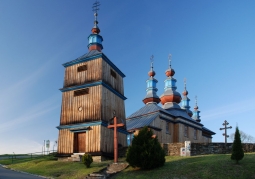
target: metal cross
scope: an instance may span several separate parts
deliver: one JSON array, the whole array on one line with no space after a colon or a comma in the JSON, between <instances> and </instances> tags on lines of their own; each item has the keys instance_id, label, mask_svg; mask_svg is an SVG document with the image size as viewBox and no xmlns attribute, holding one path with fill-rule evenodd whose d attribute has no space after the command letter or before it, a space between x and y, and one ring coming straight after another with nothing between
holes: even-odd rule
<instances>
[{"instance_id":1,"label":"metal cross","mask_svg":"<svg viewBox=\"0 0 255 179\"><path fill-rule=\"evenodd\" d=\"M92 8L93 10L92 11L96 13L98 13L96 12L100 9L98 8L100 5L99 1L96 0L95 4L94 2Z\"/></svg>"},{"instance_id":2,"label":"metal cross","mask_svg":"<svg viewBox=\"0 0 255 179\"><path fill-rule=\"evenodd\" d=\"M171 61L172 55L170 53L168 56L169 64L170 69L171 67Z\"/></svg>"},{"instance_id":3,"label":"metal cross","mask_svg":"<svg viewBox=\"0 0 255 179\"><path fill-rule=\"evenodd\" d=\"M186 89L186 78L184 78L184 79L185 91Z\"/></svg>"},{"instance_id":4,"label":"metal cross","mask_svg":"<svg viewBox=\"0 0 255 179\"><path fill-rule=\"evenodd\" d=\"M151 64L151 69L153 69L153 63L154 57L153 54L150 58Z\"/></svg>"},{"instance_id":5,"label":"metal cross","mask_svg":"<svg viewBox=\"0 0 255 179\"><path fill-rule=\"evenodd\" d=\"M221 125L226 126L224 128L220 128L220 130L225 130L225 133L223 133L223 136L225 136L225 148L226 150L227 142L227 137L228 139L229 135L227 135L227 129L231 129L233 127L231 126L227 127L227 126L229 123L225 120L223 124Z\"/></svg>"},{"instance_id":6,"label":"metal cross","mask_svg":"<svg viewBox=\"0 0 255 179\"><path fill-rule=\"evenodd\" d=\"M197 96L195 96L195 101L197 107Z\"/></svg>"}]
</instances>

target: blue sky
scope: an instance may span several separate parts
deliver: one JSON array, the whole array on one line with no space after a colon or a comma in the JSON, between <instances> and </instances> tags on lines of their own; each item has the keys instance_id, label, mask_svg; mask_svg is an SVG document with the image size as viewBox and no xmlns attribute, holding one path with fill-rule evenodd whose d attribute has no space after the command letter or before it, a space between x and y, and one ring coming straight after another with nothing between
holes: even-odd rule
<instances>
[{"instance_id":1,"label":"blue sky","mask_svg":"<svg viewBox=\"0 0 255 179\"><path fill-rule=\"evenodd\" d=\"M187 77L187 85L192 111L195 104L194 99L198 95L198 105L201 112L201 122L208 128L217 133L213 138L213 142L224 142L223 131L218 130L226 119L232 127L238 125L239 129L255 137L254 125L255 97L254 93L255 59L255 1L251 0L241 1L212 1L196 0L192 1L184 0L180 1L132 0L124 1L112 0L110 1L101 1L101 5L98 18L99 24L103 38L104 54L127 76L124 80L125 97L129 98L125 101L126 117L145 105L141 102L145 96L147 73L150 68L150 56L154 54L154 68L156 75L159 96L163 93L165 76L164 72L168 67L168 54L172 53L172 66L175 70L177 82L177 91L181 93L184 87L183 79ZM1 83L0 94L0 153L24 153L41 151L44 140L56 141L58 137L58 130L61 102L61 93L59 89L63 86L64 70L63 63L73 60L87 52L88 37L94 21L92 9L93 0L52 0L37 1L31 0L0 0L0 79ZM228 133L233 133L235 129L230 129Z\"/></svg>"}]
</instances>

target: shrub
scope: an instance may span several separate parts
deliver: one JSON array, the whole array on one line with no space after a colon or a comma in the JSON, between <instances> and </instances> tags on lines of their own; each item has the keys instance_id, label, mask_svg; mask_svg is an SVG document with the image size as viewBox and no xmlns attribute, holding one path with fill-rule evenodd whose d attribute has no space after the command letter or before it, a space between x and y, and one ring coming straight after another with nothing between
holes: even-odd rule
<instances>
[{"instance_id":1,"label":"shrub","mask_svg":"<svg viewBox=\"0 0 255 179\"><path fill-rule=\"evenodd\" d=\"M148 127L144 127L144 128L140 130L138 135L133 137L132 145L128 148L126 161L133 167L139 167L142 169L150 169L158 167L163 166L165 162L165 153L160 144L158 141L157 137L153 138L153 133Z\"/></svg>"},{"instance_id":2,"label":"shrub","mask_svg":"<svg viewBox=\"0 0 255 179\"><path fill-rule=\"evenodd\" d=\"M236 160L237 165L238 163L238 161L242 159L244 156L244 154L241 141L240 135L238 127L236 127L235 137L234 140L232 148L232 153L231 158L232 160Z\"/></svg>"},{"instance_id":3,"label":"shrub","mask_svg":"<svg viewBox=\"0 0 255 179\"><path fill-rule=\"evenodd\" d=\"M86 164L86 166L88 169L93 161L93 159L91 155L92 154L89 154L85 153L82 157L82 162L85 166Z\"/></svg>"}]
</instances>

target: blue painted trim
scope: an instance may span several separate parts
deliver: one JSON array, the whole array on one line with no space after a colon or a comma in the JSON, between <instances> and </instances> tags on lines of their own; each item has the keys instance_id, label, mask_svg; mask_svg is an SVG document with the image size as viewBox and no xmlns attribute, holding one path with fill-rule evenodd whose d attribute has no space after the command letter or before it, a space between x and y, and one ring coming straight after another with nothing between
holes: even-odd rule
<instances>
[{"instance_id":1,"label":"blue painted trim","mask_svg":"<svg viewBox=\"0 0 255 179\"><path fill-rule=\"evenodd\" d=\"M63 64L64 67L68 67L79 63L85 62L96 59L97 58L101 57L116 71L120 76L124 78L125 77L124 73L123 73L111 62L107 56L102 53L99 54L90 56L82 59L69 62Z\"/></svg>"},{"instance_id":2,"label":"blue painted trim","mask_svg":"<svg viewBox=\"0 0 255 179\"><path fill-rule=\"evenodd\" d=\"M91 87L95 86L100 85L104 86L106 88L119 97L124 100L128 99L125 96L118 92L110 86L106 84L106 83L101 80L96 82L95 82L87 84L86 84L75 86L64 88L58 89L62 92L65 92L75 90L84 88Z\"/></svg>"},{"instance_id":3,"label":"blue painted trim","mask_svg":"<svg viewBox=\"0 0 255 179\"><path fill-rule=\"evenodd\" d=\"M77 128L86 127L100 125L106 127L108 126L108 123L104 121L99 121L101 122L92 122L79 124L73 125L62 125L55 127L59 130L64 129L73 129L72 131L70 130L70 131L76 133L74 132L81 132L88 131L87 129L83 129L79 130L79 128L77 131L74 129L72 128ZM124 134L129 134L126 130L118 128L117 131ZM112 128L111 130L113 130Z\"/></svg>"},{"instance_id":4,"label":"blue painted trim","mask_svg":"<svg viewBox=\"0 0 255 179\"><path fill-rule=\"evenodd\" d=\"M87 129L83 129L85 130L71 130L69 131L75 133L82 132L86 132L90 130Z\"/></svg>"},{"instance_id":5,"label":"blue painted trim","mask_svg":"<svg viewBox=\"0 0 255 179\"><path fill-rule=\"evenodd\" d=\"M61 129L68 129L77 128L86 127L100 125L103 123L101 121L97 122L99 121L95 122L92 122L79 124L69 125L62 125L55 127L60 130Z\"/></svg>"},{"instance_id":6,"label":"blue painted trim","mask_svg":"<svg viewBox=\"0 0 255 179\"><path fill-rule=\"evenodd\" d=\"M120 76L124 78L126 76L112 63L106 55L102 53L102 58L116 71Z\"/></svg>"}]
</instances>

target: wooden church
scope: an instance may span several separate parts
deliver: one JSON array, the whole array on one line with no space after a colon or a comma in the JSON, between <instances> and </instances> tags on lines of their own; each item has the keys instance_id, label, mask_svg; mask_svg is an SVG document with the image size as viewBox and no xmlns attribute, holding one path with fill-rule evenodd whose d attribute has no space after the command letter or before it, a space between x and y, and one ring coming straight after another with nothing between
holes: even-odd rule
<instances>
[{"instance_id":1,"label":"wooden church","mask_svg":"<svg viewBox=\"0 0 255 179\"><path fill-rule=\"evenodd\" d=\"M103 47L102 44L103 38L99 35L100 31L97 19L97 13L95 13L94 27L92 29L92 34L89 35L88 53L72 61L62 64L65 68L64 86L60 90L62 93L62 103L60 119L60 125L57 127L59 131L58 144L58 156L67 156L76 153L83 153L87 152L93 155L105 155L113 153L113 130L107 128L109 121L110 123L115 114L118 118L119 122L125 123L125 110L124 101L126 98L124 95L123 79L125 76L110 60L102 51ZM126 141L127 131L123 128L118 128L118 143L122 146L127 146L127 139Z\"/></svg>"},{"instance_id":2,"label":"wooden church","mask_svg":"<svg viewBox=\"0 0 255 179\"><path fill-rule=\"evenodd\" d=\"M148 74L147 87L147 93L143 101L145 106L135 112L126 118L124 102L125 98L124 93L123 79L125 76L111 61L102 51L103 47L102 43L103 39L99 34L100 30L98 26L97 15L95 11L95 17L94 26L91 33L88 38L88 53L72 61L63 64L65 70L64 85L60 90L62 93L62 102L60 120L60 125L57 127L59 131L58 144L58 156L69 156L75 153L90 153L97 156L112 155L114 150L113 139L113 129L106 128L111 122L114 116L118 116L118 123L125 123L124 127L118 129L118 145L125 147L131 144L133 136L137 134L142 127L147 126L157 135L159 142L164 143L168 143L189 141L199 143L210 143L214 132L204 127L200 119L197 102L193 112L190 110L188 92L186 89L186 83L182 98L176 90L176 79L173 77L175 72L171 67L171 60L168 68L165 73L166 75L164 93L158 98L157 93L155 74L152 64ZM157 104L161 101L162 107Z\"/></svg>"}]
</instances>

